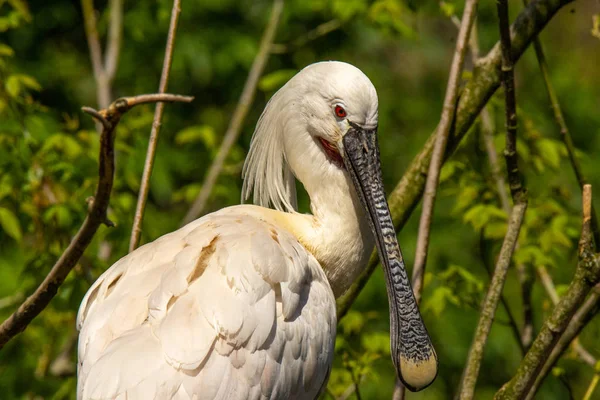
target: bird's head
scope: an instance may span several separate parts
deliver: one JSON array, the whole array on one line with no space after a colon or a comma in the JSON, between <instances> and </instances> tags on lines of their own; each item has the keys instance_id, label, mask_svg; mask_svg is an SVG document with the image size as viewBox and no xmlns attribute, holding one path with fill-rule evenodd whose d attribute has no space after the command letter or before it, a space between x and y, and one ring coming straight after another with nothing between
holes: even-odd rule
<instances>
[{"instance_id":1,"label":"bird's head","mask_svg":"<svg viewBox=\"0 0 600 400\"><path fill-rule=\"evenodd\" d=\"M367 76L357 68L344 62L329 61L312 64L300 71L272 96L257 124L243 171L243 200L253 194L254 203L284 211L295 211L295 175L310 192L309 185L317 184L329 174L340 176L345 168L343 138L354 129L360 128L370 132L376 132L378 120L378 102L376 90Z\"/></svg>"},{"instance_id":2,"label":"bird's head","mask_svg":"<svg viewBox=\"0 0 600 400\"><path fill-rule=\"evenodd\" d=\"M296 93L300 113L305 121L307 132L319 143L329 160L343 168L343 160L342 155L344 151L343 137L353 129L363 129L374 133L377 129L378 119L378 101L376 89L366 75L357 68L349 64L341 62L323 62L310 65L290 81L290 89Z\"/></svg>"}]
</instances>

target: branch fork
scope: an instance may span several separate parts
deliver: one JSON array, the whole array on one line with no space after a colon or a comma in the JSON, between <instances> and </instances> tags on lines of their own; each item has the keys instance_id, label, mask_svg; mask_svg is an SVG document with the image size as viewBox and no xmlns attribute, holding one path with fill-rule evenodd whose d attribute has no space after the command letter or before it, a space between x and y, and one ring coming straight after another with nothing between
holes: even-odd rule
<instances>
[{"instance_id":1,"label":"branch fork","mask_svg":"<svg viewBox=\"0 0 600 400\"><path fill-rule=\"evenodd\" d=\"M94 196L87 199L88 207L88 214L79 230L67 248L34 293L25 300L12 315L0 325L0 350L11 339L26 328L32 320L44 310L57 293L69 273L79 261L101 224L109 226L115 225L107 217L107 212L114 179L114 133L122 115L135 106L140 104L158 102L192 102L192 97L167 94L151 94L118 99L105 109L98 111L89 107L82 107L83 111L91 115L102 123L103 129L100 135L99 176L98 182Z\"/></svg>"}]
</instances>

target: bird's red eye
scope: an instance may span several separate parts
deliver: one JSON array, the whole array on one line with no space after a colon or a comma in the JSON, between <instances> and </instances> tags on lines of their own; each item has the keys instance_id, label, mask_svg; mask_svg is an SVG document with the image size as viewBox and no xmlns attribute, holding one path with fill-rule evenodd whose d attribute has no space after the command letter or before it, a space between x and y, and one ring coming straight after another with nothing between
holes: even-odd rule
<instances>
[{"instance_id":1,"label":"bird's red eye","mask_svg":"<svg viewBox=\"0 0 600 400\"><path fill-rule=\"evenodd\" d=\"M342 118L346 117L346 111L342 106L338 105L336 105L334 110L337 117Z\"/></svg>"}]
</instances>

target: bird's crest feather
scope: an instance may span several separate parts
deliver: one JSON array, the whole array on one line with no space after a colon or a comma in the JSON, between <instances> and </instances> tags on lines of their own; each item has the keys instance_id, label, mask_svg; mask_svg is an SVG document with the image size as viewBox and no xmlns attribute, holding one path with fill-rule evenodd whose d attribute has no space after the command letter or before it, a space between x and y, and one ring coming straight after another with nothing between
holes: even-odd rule
<instances>
[{"instance_id":1,"label":"bird's crest feather","mask_svg":"<svg viewBox=\"0 0 600 400\"><path fill-rule=\"evenodd\" d=\"M244 180L242 190L242 202L248 199L253 191L253 203L265 207L272 207L280 211L297 212L296 185L295 178L285 156L282 133L284 124L280 119L283 114L278 106L282 106L284 93L281 89L269 101L259 120L251 142L249 151L243 169L242 176Z\"/></svg>"}]
</instances>

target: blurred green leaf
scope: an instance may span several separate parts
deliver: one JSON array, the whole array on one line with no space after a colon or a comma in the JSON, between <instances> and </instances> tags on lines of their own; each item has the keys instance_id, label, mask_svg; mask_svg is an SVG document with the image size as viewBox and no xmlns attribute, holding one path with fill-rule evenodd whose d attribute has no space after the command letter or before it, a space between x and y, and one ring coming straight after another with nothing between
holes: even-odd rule
<instances>
[{"instance_id":1,"label":"blurred green leaf","mask_svg":"<svg viewBox=\"0 0 600 400\"><path fill-rule=\"evenodd\" d=\"M0 225L7 235L8 235L14 239L18 242L21 242L22 238L22 234L20 222L14 213L10 210L4 207L0 207Z\"/></svg>"},{"instance_id":2,"label":"blurred green leaf","mask_svg":"<svg viewBox=\"0 0 600 400\"><path fill-rule=\"evenodd\" d=\"M351 310L345 316L340 322L340 326L342 330L346 335L360 332L364 325L365 321L364 316L359 312Z\"/></svg>"},{"instance_id":3,"label":"blurred green leaf","mask_svg":"<svg viewBox=\"0 0 600 400\"><path fill-rule=\"evenodd\" d=\"M374 353L388 355L390 354L390 337L389 333L379 332L371 332L373 333L368 333L362 336L361 339L362 346L368 351Z\"/></svg>"},{"instance_id":4,"label":"blurred green leaf","mask_svg":"<svg viewBox=\"0 0 600 400\"><path fill-rule=\"evenodd\" d=\"M536 141L535 142L538 151L542 156L545 161L552 167L556 169L560 166L560 153L563 146L561 143L550 139L543 139L543 138Z\"/></svg>"},{"instance_id":5,"label":"blurred green leaf","mask_svg":"<svg viewBox=\"0 0 600 400\"><path fill-rule=\"evenodd\" d=\"M343 21L347 21L357 16L358 15L366 12L368 7L366 0L334 0L332 3L333 12L335 16L339 19Z\"/></svg>"},{"instance_id":6,"label":"blurred green leaf","mask_svg":"<svg viewBox=\"0 0 600 400\"><path fill-rule=\"evenodd\" d=\"M1 43L0 44L0 56L4 56L11 57L14 55L14 50L10 47L5 44Z\"/></svg>"},{"instance_id":7,"label":"blurred green leaf","mask_svg":"<svg viewBox=\"0 0 600 400\"><path fill-rule=\"evenodd\" d=\"M446 17L451 17L455 15L456 11L456 5L452 2L444 1L440 1L440 8L443 13Z\"/></svg>"},{"instance_id":8,"label":"blurred green leaf","mask_svg":"<svg viewBox=\"0 0 600 400\"><path fill-rule=\"evenodd\" d=\"M180 131L175 135L175 143L179 145L190 144L194 143L201 142L209 149L215 149L217 142L216 133L212 127L207 125L197 125L193 126L187 127Z\"/></svg>"},{"instance_id":9,"label":"blurred green leaf","mask_svg":"<svg viewBox=\"0 0 600 400\"><path fill-rule=\"evenodd\" d=\"M259 80L258 87L261 91L267 92L274 91L278 89L298 72L295 70L285 69L287 70L278 70L271 73L265 75Z\"/></svg>"},{"instance_id":10,"label":"blurred green leaf","mask_svg":"<svg viewBox=\"0 0 600 400\"><path fill-rule=\"evenodd\" d=\"M382 28L399 33L405 36L412 36L414 33L412 28L405 22L406 14L410 13L410 11L400 0L378 0L370 6L369 14L369 18Z\"/></svg>"}]
</instances>

